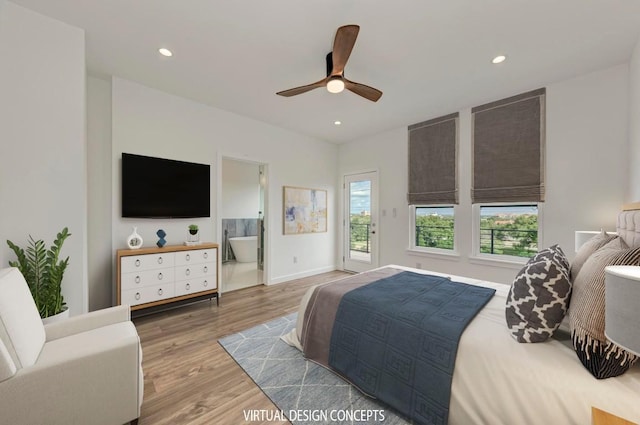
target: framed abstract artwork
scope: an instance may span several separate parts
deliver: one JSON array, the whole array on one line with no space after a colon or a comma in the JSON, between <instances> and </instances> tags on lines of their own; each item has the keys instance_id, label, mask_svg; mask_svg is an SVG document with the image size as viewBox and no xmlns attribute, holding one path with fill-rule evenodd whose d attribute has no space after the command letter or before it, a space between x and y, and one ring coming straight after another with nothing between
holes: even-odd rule
<instances>
[{"instance_id":1,"label":"framed abstract artwork","mask_svg":"<svg viewBox=\"0 0 640 425\"><path fill-rule=\"evenodd\" d=\"M283 188L283 234L288 235L310 233L318 233L327 231L327 191L325 190L285 186Z\"/></svg>"}]
</instances>

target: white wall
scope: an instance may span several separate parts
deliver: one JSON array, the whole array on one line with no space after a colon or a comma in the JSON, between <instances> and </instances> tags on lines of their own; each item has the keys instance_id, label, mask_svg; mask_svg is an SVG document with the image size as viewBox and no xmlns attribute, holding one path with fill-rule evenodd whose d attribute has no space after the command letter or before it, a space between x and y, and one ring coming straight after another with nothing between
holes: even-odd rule
<instances>
[{"instance_id":1,"label":"white wall","mask_svg":"<svg viewBox=\"0 0 640 425\"><path fill-rule=\"evenodd\" d=\"M63 294L72 314L77 314L87 309L86 226L87 213L85 127L85 79L84 32L80 30L8 2L0 0L0 139L1 143L0 166L0 233L2 240L0 247L0 267L6 267L9 260L16 259L4 241L8 239L25 247L29 233L36 239L43 239L49 246L62 228L67 226L72 234L63 245L62 255L71 257L63 282Z\"/></svg>"},{"instance_id":2,"label":"white wall","mask_svg":"<svg viewBox=\"0 0 640 425\"><path fill-rule=\"evenodd\" d=\"M545 244L560 243L573 258L574 230L597 230L601 228L614 231L618 212L625 202L629 172L627 156L628 142L628 64L615 67L547 86L547 200L544 213L544 234Z\"/></svg>"},{"instance_id":3,"label":"white wall","mask_svg":"<svg viewBox=\"0 0 640 425\"><path fill-rule=\"evenodd\" d=\"M201 240L220 242L217 199L218 167L219 155L249 159L268 164L267 257L267 282L273 283L335 269L336 221L330 221L328 232L321 234L282 236L282 186L289 185L327 189L331 217L336 217L337 146L304 136L273 126L152 89L130 81L114 78L112 82L112 211L113 249L126 248L125 240L136 225L147 246L153 246L158 238L154 234L160 227L167 231L168 244L180 244L185 240L188 223L194 222L201 227ZM154 156L210 164L212 168L212 217L208 219L164 220L142 219L122 219L120 212L120 162L122 152ZM294 254L298 259L297 264L292 263Z\"/></svg>"},{"instance_id":4,"label":"white wall","mask_svg":"<svg viewBox=\"0 0 640 425\"><path fill-rule=\"evenodd\" d=\"M93 311L113 305L114 289L111 206L112 193L111 140L111 81L92 77L87 77L87 138L88 192L88 276L89 310Z\"/></svg>"},{"instance_id":5,"label":"white wall","mask_svg":"<svg viewBox=\"0 0 640 425\"><path fill-rule=\"evenodd\" d=\"M222 193L221 218L225 219L258 218L258 213L260 210L260 194L259 165L255 163L234 160L223 158L222 163Z\"/></svg>"},{"instance_id":6,"label":"white wall","mask_svg":"<svg viewBox=\"0 0 640 425\"><path fill-rule=\"evenodd\" d=\"M607 70L552 84L547 85L547 175L546 186L547 192L543 215L542 246L559 243L569 257L573 258L574 231L604 227L613 230L617 211L624 201L627 178L627 108L628 66L622 65ZM471 109L460 110L460 173L459 178L460 202L456 212L459 257L421 256L408 253L409 239L409 209L406 201L407 181L407 131L404 127L339 146L340 174L372 169L379 169L380 239L380 265L392 263L415 267L419 263L426 269L506 283L510 283L520 266L510 266L484 262L471 258L472 210L470 200L471 172ZM397 217L390 214L394 207L397 211ZM442 116L456 111L442 111ZM425 115L424 120L435 118Z\"/></svg>"},{"instance_id":7,"label":"white wall","mask_svg":"<svg viewBox=\"0 0 640 425\"><path fill-rule=\"evenodd\" d=\"M640 201L640 39L634 49L630 59L629 72L629 172L629 179L627 196L626 201L631 202L636 202Z\"/></svg>"}]
</instances>

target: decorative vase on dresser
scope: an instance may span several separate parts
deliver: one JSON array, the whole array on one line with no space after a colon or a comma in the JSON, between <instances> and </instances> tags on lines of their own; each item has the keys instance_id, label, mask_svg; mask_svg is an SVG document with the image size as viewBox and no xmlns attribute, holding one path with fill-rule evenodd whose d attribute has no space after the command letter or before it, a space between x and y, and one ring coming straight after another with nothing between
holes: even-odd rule
<instances>
[{"instance_id":1,"label":"decorative vase on dresser","mask_svg":"<svg viewBox=\"0 0 640 425\"><path fill-rule=\"evenodd\" d=\"M218 245L211 243L203 243L195 247L178 245L159 248L149 248L133 251L127 249L117 250L117 285L116 292L118 305L127 304L131 306L132 312L158 306L198 300L215 298L219 305L218 288Z\"/></svg>"},{"instance_id":2,"label":"decorative vase on dresser","mask_svg":"<svg viewBox=\"0 0 640 425\"><path fill-rule=\"evenodd\" d=\"M143 241L142 237L137 233L137 227L133 227L133 232L129 236L127 239L127 244L130 250L131 249L139 249L142 247Z\"/></svg>"}]
</instances>

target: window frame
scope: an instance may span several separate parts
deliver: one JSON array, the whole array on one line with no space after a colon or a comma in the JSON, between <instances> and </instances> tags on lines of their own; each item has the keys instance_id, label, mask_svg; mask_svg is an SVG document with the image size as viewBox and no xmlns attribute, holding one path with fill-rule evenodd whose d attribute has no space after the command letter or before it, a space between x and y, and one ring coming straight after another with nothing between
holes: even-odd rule
<instances>
[{"instance_id":1,"label":"window frame","mask_svg":"<svg viewBox=\"0 0 640 425\"><path fill-rule=\"evenodd\" d=\"M457 213L457 205L451 204L417 204L415 205L410 205L409 247L409 252L419 253L436 254L448 256L459 256L458 250ZM453 209L453 220L454 224L453 229L453 245L452 249L439 248L433 247L425 247L416 245L416 210L419 208L449 208Z\"/></svg>"},{"instance_id":2,"label":"window frame","mask_svg":"<svg viewBox=\"0 0 640 425\"><path fill-rule=\"evenodd\" d=\"M531 257L523 257L508 255L484 253L480 252L480 237L481 207L492 207L536 205L538 211L537 216L538 229L537 238L537 250L539 251L543 241L543 207L544 203L540 202L502 202L498 203L480 203L472 205L472 214L473 218L472 229L472 259L504 263L519 264L525 264Z\"/></svg>"}]
</instances>

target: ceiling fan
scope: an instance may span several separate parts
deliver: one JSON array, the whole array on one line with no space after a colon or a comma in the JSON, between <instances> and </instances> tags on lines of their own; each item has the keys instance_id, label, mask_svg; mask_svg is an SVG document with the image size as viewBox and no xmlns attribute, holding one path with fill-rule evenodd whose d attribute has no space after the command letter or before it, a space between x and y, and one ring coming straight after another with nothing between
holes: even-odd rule
<instances>
[{"instance_id":1,"label":"ceiling fan","mask_svg":"<svg viewBox=\"0 0 640 425\"><path fill-rule=\"evenodd\" d=\"M338 93L346 89L371 101L376 102L382 95L381 91L369 86L348 80L344 76L344 68L354 46L360 27L357 25L346 25L338 28L334 41L333 47L333 51L326 55L327 72L327 76L321 80L311 84L290 89L278 92L277 95L289 97L301 94L320 87L326 86L327 90L332 93Z\"/></svg>"}]
</instances>

